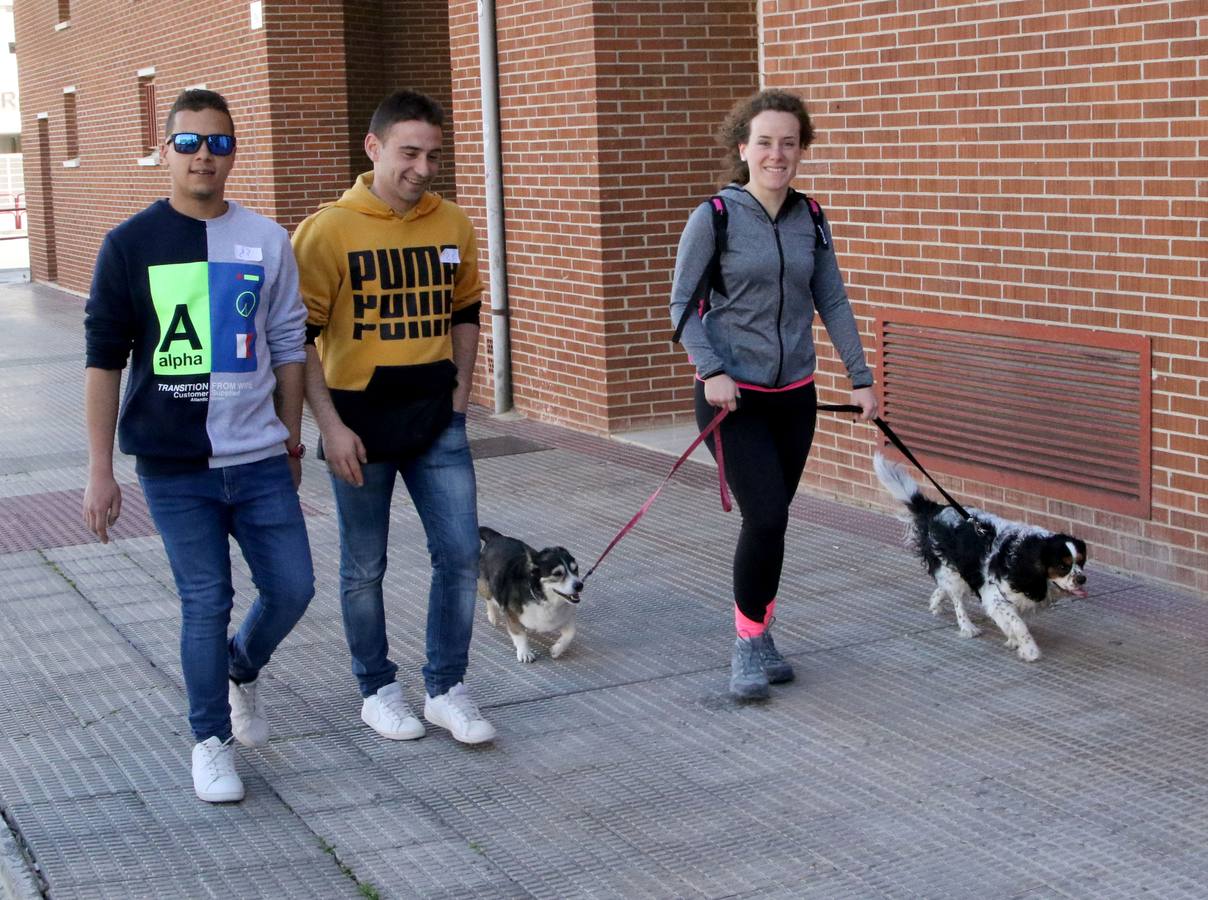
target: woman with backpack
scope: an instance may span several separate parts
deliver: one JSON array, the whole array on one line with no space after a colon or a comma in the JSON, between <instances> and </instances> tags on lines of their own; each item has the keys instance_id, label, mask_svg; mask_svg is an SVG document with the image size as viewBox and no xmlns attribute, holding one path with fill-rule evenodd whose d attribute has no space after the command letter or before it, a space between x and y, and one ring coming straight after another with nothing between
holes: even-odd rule
<instances>
[{"instance_id":1,"label":"woman with backpack","mask_svg":"<svg viewBox=\"0 0 1208 900\"><path fill-rule=\"evenodd\" d=\"M670 307L677 333L696 368L695 400L697 423L703 431L722 409L729 411L716 433L723 445L727 479L743 516L732 572L737 636L732 650L730 692L740 699L768 698L770 684L791 681L794 670L777 650L770 634L782 566L789 505L797 489L813 439L816 413L815 356L811 325L817 311L852 381L851 400L866 421L875 418L879 403L821 207L791 187L801 157L815 134L801 98L781 90L763 90L737 105L724 122L719 138L727 149L731 183L691 213L678 247ZM716 457L712 435L707 444Z\"/></svg>"}]
</instances>

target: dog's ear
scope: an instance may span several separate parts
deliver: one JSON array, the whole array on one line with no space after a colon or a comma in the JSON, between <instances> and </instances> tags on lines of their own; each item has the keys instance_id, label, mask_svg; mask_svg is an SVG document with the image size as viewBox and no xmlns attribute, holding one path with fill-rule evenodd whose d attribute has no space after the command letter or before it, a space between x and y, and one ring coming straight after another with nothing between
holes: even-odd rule
<instances>
[{"instance_id":1,"label":"dog's ear","mask_svg":"<svg viewBox=\"0 0 1208 900\"><path fill-rule=\"evenodd\" d=\"M1046 577L1049 570L1057 562L1064 551L1063 545L1055 540L1056 535L1031 535L1020 540L1016 553L1021 569Z\"/></svg>"}]
</instances>

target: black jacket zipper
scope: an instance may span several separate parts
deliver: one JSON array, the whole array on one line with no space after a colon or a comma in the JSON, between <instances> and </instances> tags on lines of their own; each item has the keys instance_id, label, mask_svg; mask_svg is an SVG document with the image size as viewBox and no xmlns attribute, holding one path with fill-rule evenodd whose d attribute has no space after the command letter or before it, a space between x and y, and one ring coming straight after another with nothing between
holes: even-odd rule
<instances>
[{"instance_id":1,"label":"black jacket zipper","mask_svg":"<svg viewBox=\"0 0 1208 900\"><path fill-rule=\"evenodd\" d=\"M779 301L777 318L778 364L776 375L773 383L773 387L779 387L780 383L783 364L784 350L782 332L782 320L784 304L784 282L785 262L778 226L779 212L776 221L772 222L779 258L779 274L778 279Z\"/></svg>"}]
</instances>

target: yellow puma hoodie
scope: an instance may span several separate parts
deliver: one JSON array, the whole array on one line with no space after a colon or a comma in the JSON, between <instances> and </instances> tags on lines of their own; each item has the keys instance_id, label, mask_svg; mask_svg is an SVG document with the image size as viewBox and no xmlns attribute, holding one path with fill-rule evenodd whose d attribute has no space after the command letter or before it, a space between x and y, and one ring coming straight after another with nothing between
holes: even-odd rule
<instances>
[{"instance_id":1,"label":"yellow puma hoodie","mask_svg":"<svg viewBox=\"0 0 1208 900\"><path fill-rule=\"evenodd\" d=\"M315 342L334 404L343 421L361 437L372 461L394 460L421 452L448 423L456 378L451 335L453 325L478 323L482 288L478 271L476 242L471 224L460 207L428 192L402 217L371 191L373 173L362 174L337 202L325 204L300 224L292 238L306 310L308 339Z\"/></svg>"}]
</instances>

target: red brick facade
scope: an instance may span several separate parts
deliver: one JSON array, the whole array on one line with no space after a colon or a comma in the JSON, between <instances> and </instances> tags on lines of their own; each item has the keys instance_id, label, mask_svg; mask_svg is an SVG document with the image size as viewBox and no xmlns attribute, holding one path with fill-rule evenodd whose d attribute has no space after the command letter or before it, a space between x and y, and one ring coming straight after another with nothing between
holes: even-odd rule
<instances>
[{"instance_id":1,"label":"red brick facade","mask_svg":"<svg viewBox=\"0 0 1208 900\"><path fill-rule=\"evenodd\" d=\"M196 5L176 0L153 5L103 2L73 4L69 27L58 29L54 5L25 3L15 5L24 133L34 136L25 147L32 276L77 291L87 291L97 248L107 229L167 192L166 175L160 167L137 165L142 152L138 71L154 68L160 137L166 112L180 89L200 84L223 93L231 105L239 141L238 161L228 186L229 196L291 228L323 202L337 198L357 173L370 167L361 145L372 110L384 94L401 84L414 85L449 103L450 87L445 4L371 0L320 3L279 0L264 4L264 28L251 28L248 2L217 1L198 21ZM63 88L74 86L79 167L63 168L71 138L64 111ZM400 21L403 9L417 24L384 32L382 21ZM35 212L45 209L46 172L50 173L52 220ZM454 166L450 163L437 188L452 194ZM45 112L48 156L42 152L37 114ZM345 46L353 49L351 66L346 64ZM180 22L188 22L187 39L181 37Z\"/></svg>"},{"instance_id":2,"label":"red brick facade","mask_svg":"<svg viewBox=\"0 0 1208 900\"><path fill-rule=\"evenodd\" d=\"M689 4L634 2L622 4L528 2L496 4L514 388L517 409L526 414L600 432L619 431L663 421L684 408L691 371L668 341L667 288L679 231L692 200L712 193L719 183L712 129L736 99L757 88L755 19L751 2L715 1ZM485 234L476 2L463 0L450 4L455 101L459 134L458 198ZM491 385L485 353L479 385Z\"/></svg>"},{"instance_id":3,"label":"red brick facade","mask_svg":"<svg viewBox=\"0 0 1208 900\"><path fill-rule=\"evenodd\" d=\"M669 338L666 302L678 233L690 208L720 183L720 155L711 134L734 99L763 84L797 90L808 100L819 133L797 183L827 206L853 304L871 352L874 320L901 310L930 310L1010 322L1048 323L1149 336L1152 350L1151 515L1127 517L966 479L944 479L962 500L1084 534L1099 561L1208 592L1208 305L1203 287L1208 271L1208 25L1201 2L1070 0L935 4L888 0L706 0L702 2L497 0L497 20L515 403L520 413L603 434L688 418L690 371ZM251 30L246 2L215 2L197 23L192 3L124 4L75 3L71 27L56 31L53 4L16 4L34 277L84 291L103 231L165 191L163 172L135 165L139 141L137 70L154 65L161 116L179 88L200 82L229 95L242 141L232 196L291 226L367 166L358 147L373 103L394 85L417 86L451 103L457 155L442 180L476 222L487 261L476 1L265 3L265 29ZM862 503L885 504L867 470L875 429L827 416L805 478L809 488ZM75 85L80 166L63 168L67 144L62 88ZM845 398L836 360L821 332L819 384L824 401ZM483 352L475 399L491 404L490 354ZM1094 453L1094 418L1072 421ZM45 142L39 138L37 112L47 112Z\"/></svg>"},{"instance_id":4,"label":"red brick facade","mask_svg":"<svg viewBox=\"0 0 1208 900\"><path fill-rule=\"evenodd\" d=\"M341 59L345 68L349 113L347 121L350 143L350 170L357 173L370 170L371 165L364 152L363 141L373 112L382 98L399 87L415 88L433 97L446 106L445 146L441 171L433 186L436 191L450 197L455 196L456 139L451 106L450 55L447 4L438 0L345 0L345 51Z\"/></svg>"},{"instance_id":5,"label":"red brick facade","mask_svg":"<svg viewBox=\"0 0 1208 900\"><path fill-rule=\"evenodd\" d=\"M1147 521L955 479L947 485L957 496L1038 522L1067 525L1085 537L1101 562L1208 591L1208 233L1208 23L1203 3L1067 1L937 4L848 2L763 4L767 85L800 90L814 113L819 134L800 184L828 207L855 309L865 321L898 308L933 310L1011 321L1047 322L1150 336L1152 353L1152 513ZM823 430L806 479L813 488L880 504L884 500L866 473L871 429L837 425ZM1087 409L1070 427L1084 432L1087 454L1095 453L1095 412ZM837 368L829 352L820 364L830 374Z\"/></svg>"},{"instance_id":6,"label":"red brick facade","mask_svg":"<svg viewBox=\"0 0 1208 900\"><path fill-rule=\"evenodd\" d=\"M274 209L270 162L268 59L264 30L249 30L247 3L214 3L198 21L195 4L170 0L154 4L74 3L69 27L56 30L58 11L56 4L18 3L14 8L24 134L39 134L38 113L46 113L48 166L37 142L25 142L27 201L34 212L45 202L47 173L52 191L53 221L35 213L30 216L31 275L36 280L48 280L49 258L58 261L54 281L73 290L86 292L99 242L110 227L166 193L166 177L160 168L136 164L143 155L138 72L154 66L161 121L178 90L201 83L224 92L239 114L237 135L243 147L231 184L232 196L266 213ZM71 169L63 166L72 137L64 112L64 87L75 86L75 116L80 165ZM189 39L165 40L170 22L189 22Z\"/></svg>"}]
</instances>

